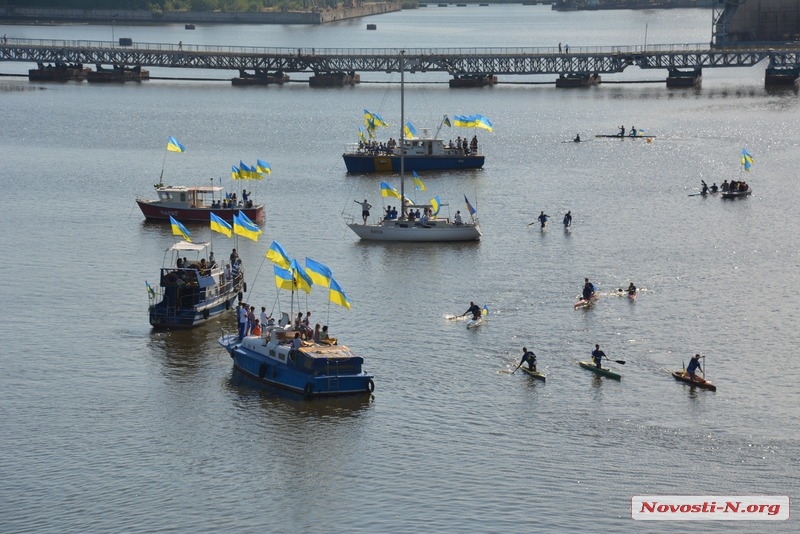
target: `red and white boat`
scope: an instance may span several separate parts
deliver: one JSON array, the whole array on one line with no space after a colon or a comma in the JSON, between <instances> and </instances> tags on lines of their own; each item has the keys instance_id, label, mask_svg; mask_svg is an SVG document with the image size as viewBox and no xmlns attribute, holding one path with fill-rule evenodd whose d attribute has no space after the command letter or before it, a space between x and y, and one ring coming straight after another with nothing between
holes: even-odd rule
<instances>
[{"instance_id":1,"label":"red and white boat","mask_svg":"<svg viewBox=\"0 0 800 534\"><path fill-rule=\"evenodd\" d=\"M211 212L228 222L232 222L234 214L242 212L250 219L255 222L261 222L264 218L264 205L254 203L251 198L245 203L241 201L232 204L228 207L223 207L222 202L225 198L224 188L220 186L198 186L194 187L180 186L169 186L158 184L155 187L158 196L156 200L137 198L136 201L147 221L169 221L170 216L182 222L209 222Z\"/></svg>"}]
</instances>

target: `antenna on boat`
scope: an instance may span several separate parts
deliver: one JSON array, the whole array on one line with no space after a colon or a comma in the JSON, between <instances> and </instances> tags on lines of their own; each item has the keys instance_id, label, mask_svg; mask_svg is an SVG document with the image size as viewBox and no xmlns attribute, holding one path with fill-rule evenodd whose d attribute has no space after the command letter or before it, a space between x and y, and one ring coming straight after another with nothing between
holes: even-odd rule
<instances>
[{"instance_id":1,"label":"antenna on boat","mask_svg":"<svg viewBox=\"0 0 800 534\"><path fill-rule=\"evenodd\" d=\"M405 51L400 49L399 63L401 86L401 110L400 133L400 137L401 141L400 145L401 149L400 154L400 181L401 188L400 192L402 209L402 216L406 218L406 204L404 192L404 167L405 141L404 118L404 57Z\"/></svg>"},{"instance_id":2,"label":"antenna on boat","mask_svg":"<svg viewBox=\"0 0 800 534\"><path fill-rule=\"evenodd\" d=\"M444 115L438 126L434 136L434 138L438 138L440 133L441 129L445 122L449 120L447 115Z\"/></svg>"}]
</instances>

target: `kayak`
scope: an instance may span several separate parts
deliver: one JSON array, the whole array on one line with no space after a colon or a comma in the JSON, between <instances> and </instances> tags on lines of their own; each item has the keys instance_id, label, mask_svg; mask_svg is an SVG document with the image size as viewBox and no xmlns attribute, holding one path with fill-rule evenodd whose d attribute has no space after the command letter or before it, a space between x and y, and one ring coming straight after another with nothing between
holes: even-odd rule
<instances>
[{"instance_id":1,"label":"kayak","mask_svg":"<svg viewBox=\"0 0 800 534\"><path fill-rule=\"evenodd\" d=\"M539 372L528 368L523 366L519 368L530 376L545 382L547 376Z\"/></svg>"},{"instance_id":2,"label":"kayak","mask_svg":"<svg viewBox=\"0 0 800 534\"><path fill-rule=\"evenodd\" d=\"M471 329L476 328L484 323L484 319L485 318L481 317L476 320L477 319L471 319L467 322L466 327L467 329Z\"/></svg>"},{"instance_id":3,"label":"kayak","mask_svg":"<svg viewBox=\"0 0 800 534\"><path fill-rule=\"evenodd\" d=\"M638 135L633 136L629 135L618 135L610 134L612 135L607 134L603 135L599 134L594 136L597 138L607 138L630 139L651 139L651 140L656 138L656 136L648 135Z\"/></svg>"},{"instance_id":4,"label":"kayak","mask_svg":"<svg viewBox=\"0 0 800 534\"><path fill-rule=\"evenodd\" d=\"M634 300L635 302L639 294L636 292L628 292L627 295L629 300L633 302Z\"/></svg>"},{"instance_id":5,"label":"kayak","mask_svg":"<svg viewBox=\"0 0 800 534\"><path fill-rule=\"evenodd\" d=\"M596 302L598 297L596 295L588 299L580 298L574 305L574 309L583 309L590 308Z\"/></svg>"},{"instance_id":6,"label":"kayak","mask_svg":"<svg viewBox=\"0 0 800 534\"><path fill-rule=\"evenodd\" d=\"M579 365L585 369L589 370L599 375L605 376L617 380L621 380L621 375L606 368L597 368L593 362L580 361Z\"/></svg>"},{"instance_id":7,"label":"kayak","mask_svg":"<svg viewBox=\"0 0 800 534\"><path fill-rule=\"evenodd\" d=\"M693 380L684 369L679 371L675 371L671 374L676 380L695 386L712 391L716 391L716 386L712 383L702 378L697 376Z\"/></svg>"}]
</instances>

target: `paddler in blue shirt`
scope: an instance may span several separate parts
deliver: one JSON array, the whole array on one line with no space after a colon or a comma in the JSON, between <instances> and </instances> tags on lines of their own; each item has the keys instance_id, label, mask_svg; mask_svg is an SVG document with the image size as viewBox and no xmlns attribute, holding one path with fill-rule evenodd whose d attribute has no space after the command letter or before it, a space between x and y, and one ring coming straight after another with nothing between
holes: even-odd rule
<instances>
[{"instance_id":1,"label":"paddler in blue shirt","mask_svg":"<svg viewBox=\"0 0 800 534\"><path fill-rule=\"evenodd\" d=\"M594 285L589 282L588 278L585 278L585 284L583 288L582 295L584 300L590 300L594 295L595 290Z\"/></svg>"},{"instance_id":2,"label":"paddler in blue shirt","mask_svg":"<svg viewBox=\"0 0 800 534\"><path fill-rule=\"evenodd\" d=\"M461 316L465 316L469 313L473 313L473 320L477 320L481 317L482 311L481 313L481 308L473 302L471 300L470 305L469 309Z\"/></svg>"},{"instance_id":3,"label":"paddler in blue shirt","mask_svg":"<svg viewBox=\"0 0 800 534\"><path fill-rule=\"evenodd\" d=\"M527 362L530 370L536 371L536 355L532 351L528 351L527 347L523 347L523 351L524 353L521 360L520 366Z\"/></svg>"},{"instance_id":4,"label":"paddler in blue shirt","mask_svg":"<svg viewBox=\"0 0 800 534\"><path fill-rule=\"evenodd\" d=\"M604 352L600 349L599 344L595 344L595 349L592 353L592 357L594 361L597 368L601 368L602 359L606 356Z\"/></svg>"},{"instance_id":5,"label":"paddler in blue shirt","mask_svg":"<svg viewBox=\"0 0 800 534\"><path fill-rule=\"evenodd\" d=\"M700 358L701 358L700 354L696 354L696 355L692 357L688 366L686 369L687 374L694 380L697 378L695 374L697 370L703 371L700 365Z\"/></svg>"}]
</instances>

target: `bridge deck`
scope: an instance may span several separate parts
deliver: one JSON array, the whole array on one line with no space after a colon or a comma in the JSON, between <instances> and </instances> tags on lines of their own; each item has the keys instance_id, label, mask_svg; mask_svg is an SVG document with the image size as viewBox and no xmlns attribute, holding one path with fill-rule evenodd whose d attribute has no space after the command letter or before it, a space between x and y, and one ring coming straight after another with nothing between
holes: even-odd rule
<instances>
[{"instance_id":1,"label":"bridge deck","mask_svg":"<svg viewBox=\"0 0 800 534\"><path fill-rule=\"evenodd\" d=\"M800 43L715 47L704 44L690 44L571 48L562 52L553 48L373 48L265 48L152 43L134 43L130 46L121 46L112 42L9 39L0 44L0 61L43 63L69 63L198 69L249 70L320 73L343 72L399 72L401 50L405 50L404 63L406 72L446 72L452 75L510 75L619 73L632 65L644 69L694 69L752 66L768 58L769 67L800 67Z\"/></svg>"}]
</instances>

